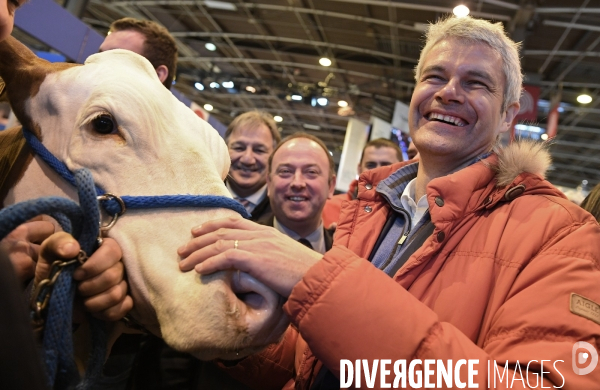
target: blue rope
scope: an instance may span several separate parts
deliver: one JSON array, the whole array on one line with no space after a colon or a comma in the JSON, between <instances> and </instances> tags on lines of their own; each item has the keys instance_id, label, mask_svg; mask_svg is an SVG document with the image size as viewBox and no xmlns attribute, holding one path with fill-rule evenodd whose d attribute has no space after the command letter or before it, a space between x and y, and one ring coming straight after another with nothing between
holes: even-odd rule
<instances>
[{"instance_id":1,"label":"blue rope","mask_svg":"<svg viewBox=\"0 0 600 390\"><path fill-rule=\"evenodd\" d=\"M161 196L122 196L121 198L128 209L156 209L172 207L213 208L227 208L236 211L247 219L249 216L245 208L236 200L222 196L206 195L163 195ZM117 214L120 210L120 206L116 200L111 199L104 202L103 206L109 214Z\"/></svg>"},{"instance_id":2,"label":"blue rope","mask_svg":"<svg viewBox=\"0 0 600 390\"><path fill-rule=\"evenodd\" d=\"M250 214L246 210L241 204L233 199L224 196L204 195L164 195L160 196L122 196L121 198L124 202L127 209L150 209L174 207L203 207L226 208L237 212L245 218L250 218ZM23 133L26 140L33 150L38 155L62 177L68 182L74 186L76 185L74 176L65 164L56 158L30 131L23 129ZM119 204L115 199L109 199L101 202L103 207L109 214L113 215L118 213L122 210ZM101 187L95 186L96 195L101 195L106 193Z\"/></svg>"},{"instance_id":3,"label":"blue rope","mask_svg":"<svg viewBox=\"0 0 600 390\"><path fill-rule=\"evenodd\" d=\"M95 250L99 227L99 211L92 176L88 170L77 170L74 177L77 185L81 207L68 198L50 197L27 201L10 206L0 211L0 240L21 224L34 217L43 214L52 215L58 220L64 230L72 234L79 242L82 250L89 255ZM73 264L63 268L55 283L50 297L43 338L43 354L48 384L55 389L63 389L72 388L80 379L74 359L72 333L72 320L73 302L76 286L71 277L78 264ZM92 350L85 381L78 388L82 389L91 384L91 379L96 377L101 373L107 338L106 332L99 320L91 319L91 325L98 332L94 336ZM49 290L45 290L39 299L43 300Z\"/></svg>"},{"instance_id":4,"label":"blue rope","mask_svg":"<svg viewBox=\"0 0 600 390\"><path fill-rule=\"evenodd\" d=\"M64 163L59 160L29 131L23 128L23 135L35 153L39 156L63 178L78 189L81 207L69 200L60 198L43 198L14 205L0 211L0 238L5 236L16 227L37 215L46 214L53 216L67 232L71 232L79 241L82 249L89 255L94 251L99 227L99 211L96 196L106 194L103 189L94 184L91 174L86 169L78 170L73 174ZM71 332L72 310L75 288L72 277L76 264L64 269L56 282L50 300L44 333L44 355L49 383L56 389L65 389L73 386L79 378L73 358L73 345ZM120 197L127 209L154 209L171 207L204 208L227 208L237 212L246 218L251 216L240 203L228 197L207 195L166 195L162 196L126 196ZM85 378L77 387L81 389L90 388L102 371L107 335L101 322L89 316L92 328L93 348ZM117 214L123 211L117 200L111 198L100 202L104 209L111 215Z\"/></svg>"}]
</instances>

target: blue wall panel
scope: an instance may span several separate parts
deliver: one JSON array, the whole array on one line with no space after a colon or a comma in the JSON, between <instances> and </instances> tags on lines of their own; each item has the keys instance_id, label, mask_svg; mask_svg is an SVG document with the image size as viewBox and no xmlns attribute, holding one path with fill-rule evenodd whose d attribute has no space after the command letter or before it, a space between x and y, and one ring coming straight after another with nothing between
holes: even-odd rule
<instances>
[{"instance_id":1,"label":"blue wall panel","mask_svg":"<svg viewBox=\"0 0 600 390\"><path fill-rule=\"evenodd\" d=\"M82 64L88 56L97 52L104 38L53 0L31 0L23 5L15 15L15 25L40 41L63 54L70 59Z\"/></svg>"}]
</instances>

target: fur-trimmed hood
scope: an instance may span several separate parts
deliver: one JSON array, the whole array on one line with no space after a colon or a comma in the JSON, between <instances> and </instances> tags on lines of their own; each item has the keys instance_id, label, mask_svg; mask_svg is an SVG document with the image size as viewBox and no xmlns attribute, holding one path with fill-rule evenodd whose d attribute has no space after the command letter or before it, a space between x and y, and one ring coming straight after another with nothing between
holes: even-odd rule
<instances>
[{"instance_id":1,"label":"fur-trimmed hood","mask_svg":"<svg viewBox=\"0 0 600 390\"><path fill-rule=\"evenodd\" d=\"M528 140L519 140L503 148L499 148L496 152L498 159L497 165L495 166L497 183L496 187L503 187L511 183L520 174L525 172L537 175L544 178L547 171L551 164L551 157L548 148L548 143L537 142Z\"/></svg>"}]
</instances>

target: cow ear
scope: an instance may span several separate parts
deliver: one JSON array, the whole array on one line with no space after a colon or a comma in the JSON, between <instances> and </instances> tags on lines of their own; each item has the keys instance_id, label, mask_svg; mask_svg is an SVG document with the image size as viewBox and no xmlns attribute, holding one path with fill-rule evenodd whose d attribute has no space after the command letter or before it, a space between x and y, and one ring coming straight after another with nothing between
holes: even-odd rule
<instances>
[{"instance_id":1,"label":"cow ear","mask_svg":"<svg viewBox=\"0 0 600 390\"><path fill-rule=\"evenodd\" d=\"M0 76L4 81L6 85L5 89L12 108L16 116L24 126L34 131L38 131L35 127L30 116L26 113L26 102L37 94L42 83L48 74L53 72L63 70L76 64L57 63L52 64L38 57L28 48L13 37L9 35L4 41L0 42Z\"/></svg>"}]
</instances>

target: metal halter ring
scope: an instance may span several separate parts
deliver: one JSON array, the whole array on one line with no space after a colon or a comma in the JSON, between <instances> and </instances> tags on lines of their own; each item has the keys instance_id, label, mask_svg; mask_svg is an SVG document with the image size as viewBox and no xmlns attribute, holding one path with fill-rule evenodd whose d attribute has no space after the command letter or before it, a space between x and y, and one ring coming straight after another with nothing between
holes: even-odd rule
<instances>
[{"instance_id":1,"label":"metal halter ring","mask_svg":"<svg viewBox=\"0 0 600 390\"><path fill-rule=\"evenodd\" d=\"M238 249L238 240L234 240L234 249Z\"/></svg>"},{"instance_id":2,"label":"metal halter ring","mask_svg":"<svg viewBox=\"0 0 600 390\"><path fill-rule=\"evenodd\" d=\"M119 216L121 216L126 212L126 207L124 201L119 197L113 194L109 193L105 193L105 194L97 196L98 202L107 201L113 199L119 204L121 210L117 213L113 215L112 220L106 225L100 224L100 230L101 234L106 232L112 228L115 224Z\"/></svg>"}]
</instances>

